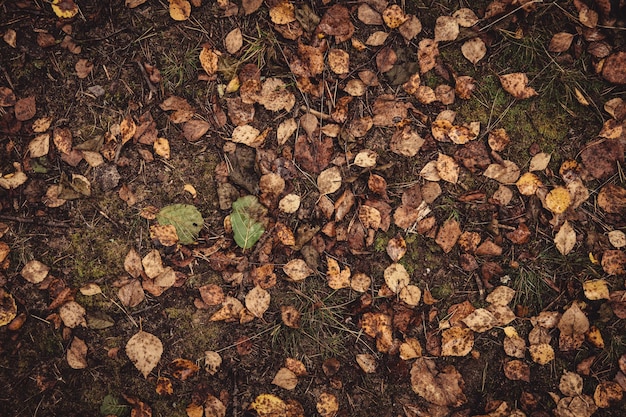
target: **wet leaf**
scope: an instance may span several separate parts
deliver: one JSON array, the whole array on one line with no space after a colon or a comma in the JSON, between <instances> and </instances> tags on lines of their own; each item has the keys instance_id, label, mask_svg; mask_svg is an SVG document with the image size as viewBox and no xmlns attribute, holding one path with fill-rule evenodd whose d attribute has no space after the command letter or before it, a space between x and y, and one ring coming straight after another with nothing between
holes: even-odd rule
<instances>
[{"instance_id":1,"label":"wet leaf","mask_svg":"<svg viewBox=\"0 0 626 417\"><path fill-rule=\"evenodd\" d=\"M126 344L126 353L137 369L147 378L151 371L155 368L159 361L163 352L163 346L161 340L155 336L147 332L141 330L131 337Z\"/></svg>"}]
</instances>

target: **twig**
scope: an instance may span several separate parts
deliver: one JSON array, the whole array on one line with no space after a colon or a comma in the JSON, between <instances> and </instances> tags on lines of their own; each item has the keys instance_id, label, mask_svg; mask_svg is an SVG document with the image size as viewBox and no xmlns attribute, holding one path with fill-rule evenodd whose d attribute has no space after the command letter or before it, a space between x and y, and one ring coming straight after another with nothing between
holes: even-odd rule
<instances>
[{"instance_id":1,"label":"twig","mask_svg":"<svg viewBox=\"0 0 626 417\"><path fill-rule=\"evenodd\" d=\"M40 221L38 218L22 217L7 215L0 215L0 220L5 220L12 221L20 223L25 223L34 224L42 226L51 227L67 228L72 227L72 225L64 222L56 221Z\"/></svg>"}]
</instances>

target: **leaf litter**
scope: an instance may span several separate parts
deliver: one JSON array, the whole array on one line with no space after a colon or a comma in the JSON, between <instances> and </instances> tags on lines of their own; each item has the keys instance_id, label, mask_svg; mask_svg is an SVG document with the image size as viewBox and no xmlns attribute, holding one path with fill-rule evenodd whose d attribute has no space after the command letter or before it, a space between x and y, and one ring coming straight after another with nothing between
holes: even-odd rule
<instances>
[{"instance_id":1,"label":"leaf litter","mask_svg":"<svg viewBox=\"0 0 626 417\"><path fill-rule=\"evenodd\" d=\"M596 301L618 317L626 316L622 294L610 277L624 275L626 259L619 215L624 214L624 191L618 184L592 184L593 179L607 179L616 174L623 159L622 137L624 112L616 101L606 111L612 118L578 156L581 167L560 160L557 150L533 153L526 161L510 151L524 138L477 120L455 120L455 101L473 99L483 80L453 70L443 52L455 47L477 69L495 46L490 24L477 32L473 29L495 17L510 18L508 2L492 1L484 12L461 8L433 17L422 35L422 21L399 5L370 0L350 7L339 4L316 8L285 0L268 2L243 1L241 14L264 17L279 46L289 39L282 54L295 79L278 74L261 60L243 65L251 37L244 24L227 28L219 43L203 43L196 51L198 81L210 82L203 106L172 95L159 106L174 131L144 123L131 105L100 143L75 145L84 139L75 126L59 128L60 122L40 116L39 97L15 95L12 88L0 86L0 106L9 109L2 121L2 131L23 127L33 133L23 147L25 158L6 160L0 179L2 189L21 191L50 210L93 195L103 183L79 168L83 158L92 169L105 164L128 167L131 149L147 164L176 162L181 150L180 138L201 147L208 138L219 142L224 160L213 170L220 192L220 223L208 217L199 179L185 181L186 203L160 204L161 208L144 206L146 196L123 183L116 194L130 207L138 204L149 225L150 248L131 249L120 264L129 275L111 283L124 310L166 299L191 276L198 310L206 310L208 322L223 321L233 326L280 324L304 331L312 313L326 311L328 299L314 299L310 312L298 302L282 303L280 291L289 288L298 296L322 274L325 259L327 287L349 299L351 331L365 334L355 340L372 351L351 356L351 368L375 376L399 356L405 382L431 411L463 407L474 394L466 389L464 367L453 367L447 357L479 358L486 350L480 339L503 337L504 353L514 358L503 362L503 374L508 380L534 382L538 367L548 365L564 352L604 348L603 331L591 323ZM588 274L566 287L550 278L543 279L551 289L566 292L566 299L551 307L552 319L529 314L519 292L507 286L521 263L539 255L527 246L539 235L554 256L571 257L584 248L589 267L607 275L607 280ZM22 286L51 293L49 321L64 329L69 367L87 369L97 353L72 331L91 325L87 303L57 278L61 269L35 260L21 262ZM477 275L470 299L482 305L444 319L446 295L431 296L430 267L415 266L415 236L420 235L420 250L444 252L452 264L459 253L463 271ZM622 388L618 382L602 380L584 394L580 375L567 371L559 387L564 399L553 393L555 415L585 415L620 403ZM556 32L545 46L546 53L568 55L576 37L591 43L599 21L610 17L576 1L579 33ZM164 348L160 338L140 329L126 344L126 355L146 379L159 364ZM538 100L543 93L535 76L523 68L502 68L498 77L501 88L516 100ZM279 390L250 397L247 404L260 415L304 415L301 404ZM315 401L306 406L328 416L353 406L343 401L341 377L331 377L314 387ZM233 403L224 389L214 394L195 394L186 414L224 415ZM496 215L479 224L456 212L447 212L445 199L487 209L494 206L518 222ZM594 70L610 83L623 84L622 57L610 49ZM203 11L200 1L169 1L169 18L190 23ZM100 79L108 70L90 55L78 59L73 76L85 81ZM34 189L37 179L57 155L68 168L44 194ZM267 382L294 393L303 375L287 366L275 368ZM583 206L591 196L604 218L602 239L586 230ZM160 369L179 380L194 379L200 370L193 362L179 357ZM2 292L2 324L18 328L16 300L9 292ZM422 176L415 185L404 185L393 167L409 161ZM219 0L210 13L239 20L239 4ZM74 2L54 2L51 9L59 18L69 19L79 12ZM204 360L207 373L220 373L220 354L207 350ZM81 296L107 299L108 288L80 286ZM210 281L195 281L194 270L205 261L215 274ZM389 258L370 269L358 257L387 252ZM508 403L481 404L488 415L510 412ZM243 358L256 348L249 338L241 337L236 350ZM377 52L369 70L359 66L367 47ZM159 85L158 69L139 62L151 82ZM168 376L159 377L159 394L173 395ZM143 401L124 395L134 412L150 409ZM127 1L126 7L149 14L142 1ZM309 106L324 94L329 103L318 111ZM584 107L587 100L576 86L576 100ZM374 29L364 34L354 18ZM402 88L377 94L388 83ZM523 12L532 15L537 5L526 4ZM432 358L422 358L421 339ZM5 34L5 42L14 48L17 42ZM411 330L421 320L423 334ZM529 317L533 328L524 328L522 321ZM589 48L594 60L600 45ZM403 403L404 412L418 406ZM400 68L407 74L396 83ZM474 186L471 178L490 186ZM398 40L411 50L410 58Z\"/></svg>"}]
</instances>

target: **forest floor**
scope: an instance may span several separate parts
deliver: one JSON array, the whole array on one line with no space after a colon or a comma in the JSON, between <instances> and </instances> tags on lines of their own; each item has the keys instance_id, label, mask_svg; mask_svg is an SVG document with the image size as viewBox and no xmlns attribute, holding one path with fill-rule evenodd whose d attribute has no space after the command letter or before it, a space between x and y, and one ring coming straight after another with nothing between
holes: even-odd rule
<instances>
[{"instance_id":1,"label":"forest floor","mask_svg":"<svg viewBox=\"0 0 626 417\"><path fill-rule=\"evenodd\" d=\"M450 416L624 416L626 383L626 179L623 168L626 139L626 35L623 2L594 1L350 1L144 1L0 0L0 253L0 408L6 416L134 415L139 416Z\"/></svg>"}]
</instances>

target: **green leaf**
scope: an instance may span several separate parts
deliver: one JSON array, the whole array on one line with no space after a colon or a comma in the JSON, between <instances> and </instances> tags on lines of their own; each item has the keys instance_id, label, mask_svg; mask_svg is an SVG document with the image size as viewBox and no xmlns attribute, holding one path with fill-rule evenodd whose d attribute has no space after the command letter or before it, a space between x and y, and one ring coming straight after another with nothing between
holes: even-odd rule
<instances>
[{"instance_id":1,"label":"green leaf","mask_svg":"<svg viewBox=\"0 0 626 417\"><path fill-rule=\"evenodd\" d=\"M265 231L265 227L263 223L267 210L259 203L257 198L253 196L246 196L240 198L233 203L233 211L230 217L235 241L242 249L247 249L252 247L259 239Z\"/></svg>"},{"instance_id":2,"label":"green leaf","mask_svg":"<svg viewBox=\"0 0 626 417\"><path fill-rule=\"evenodd\" d=\"M186 204L175 204L163 207L155 217L160 225L174 225L179 239L180 244L190 244L194 242L198 234L203 227L204 221L201 214L195 206Z\"/></svg>"},{"instance_id":3,"label":"green leaf","mask_svg":"<svg viewBox=\"0 0 626 417\"><path fill-rule=\"evenodd\" d=\"M114 415L120 417L126 416L129 410L129 406L120 404L118 399L114 396L109 394L105 396L100 407L100 413L104 416Z\"/></svg>"}]
</instances>

